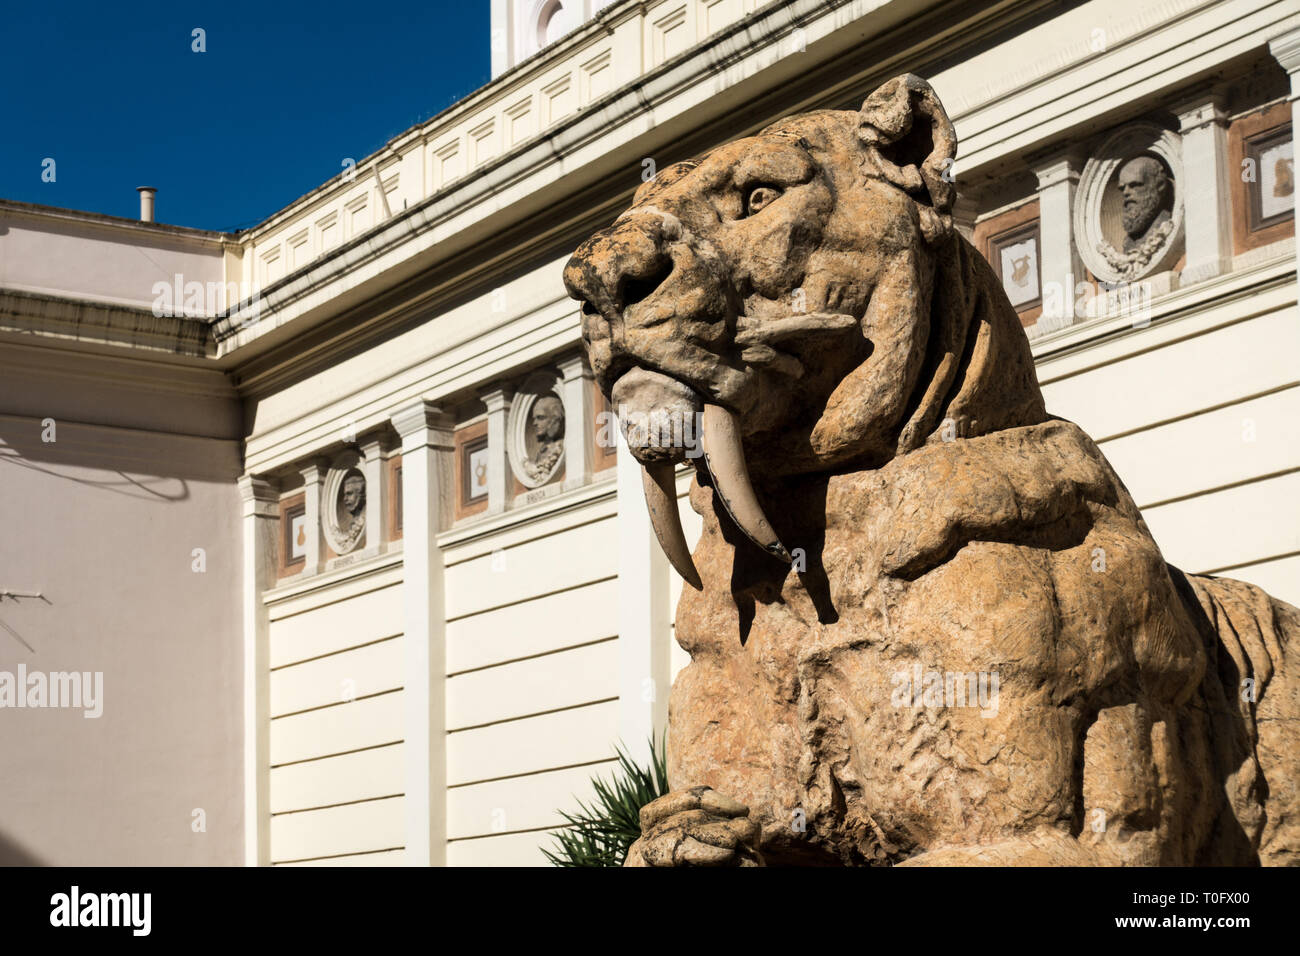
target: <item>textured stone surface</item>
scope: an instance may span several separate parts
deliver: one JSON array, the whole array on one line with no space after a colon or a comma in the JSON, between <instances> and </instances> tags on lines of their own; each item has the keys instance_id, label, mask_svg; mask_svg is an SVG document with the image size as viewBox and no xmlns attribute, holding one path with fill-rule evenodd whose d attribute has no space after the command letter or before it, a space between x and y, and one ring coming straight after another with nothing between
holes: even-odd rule
<instances>
[{"instance_id":1,"label":"textured stone surface","mask_svg":"<svg viewBox=\"0 0 1300 956\"><path fill-rule=\"evenodd\" d=\"M1166 564L1131 498L1095 444L1077 427L1046 414L1023 329L988 265L951 226L953 130L928 85L911 75L888 82L856 112L827 111L798 116L665 171L639 191L630 211L582 245L564 272L569 292L583 302L584 339L596 378L627 419L702 415L708 429L690 500L704 524L692 561L702 587L687 587L677 609L676 637L692 658L671 691L669 729L670 794L642 811L645 834L628 858L634 865L871 864L1235 864L1300 862L1297 670L1288 649L1300 612L1241 582L1186 576ZM652 469L687 457L690 431L680 445L639 442L632 451ZM678 535L661 506L654 519L662 541Z\"/></svg>"}]
</instances>

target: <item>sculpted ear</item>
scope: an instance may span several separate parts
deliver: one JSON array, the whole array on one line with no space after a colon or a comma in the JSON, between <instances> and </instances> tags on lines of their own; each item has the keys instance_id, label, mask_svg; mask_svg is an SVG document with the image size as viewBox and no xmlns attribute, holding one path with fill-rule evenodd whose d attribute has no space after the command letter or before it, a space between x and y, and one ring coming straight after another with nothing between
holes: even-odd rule
<instances>
[{"instance_id":1,"label":"sculpted ear","mask_svg":"<svg viewBox=\"0 0 1300 956\"><path fill-rule=\"evenodd\" d=\"M866 148L869 175L889 181L911 194L921 207L921 224L927 240L931 242L952 231L951 211L956 195L951 169L957 150L957 140L953 126L932 87L923 79L913 74L905 74L883 84L864 101L859 113L858 136Z\"/></svg>"}]
</instances>

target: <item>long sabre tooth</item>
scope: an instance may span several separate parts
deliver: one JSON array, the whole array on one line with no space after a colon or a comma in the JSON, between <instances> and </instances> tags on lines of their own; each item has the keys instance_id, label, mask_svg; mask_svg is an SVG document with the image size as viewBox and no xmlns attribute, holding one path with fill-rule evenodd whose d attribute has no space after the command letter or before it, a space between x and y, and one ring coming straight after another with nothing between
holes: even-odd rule
<instances>
[{"instance_id":1,"label":"long sabre tooth","mask_svg":"<svg viewBox=\"0 0 1300 956\"><path fill-rule=\"evenodd\" d=\"M650 519L657 538L670 563L682 578L695 589L702 590L702 583L694 564L683 530L677 505L675 467L671 462L654 462L643 467L643 487Z\"/></svg>"},{"instance_id":2,"label":"long sabre tooth","mask_svg":"<svg viewBox=\"0 0 1300 956\"><path fill-rule=\"evenodd\" d=\"M788 564L792 559L764 514L755 494L746 464L737 421L729 411L718 405L706 404L703 411L701 431L701 442L707 467L712 477L715 490L734 523L759 547Z\"/></svg>"}]
</instances>

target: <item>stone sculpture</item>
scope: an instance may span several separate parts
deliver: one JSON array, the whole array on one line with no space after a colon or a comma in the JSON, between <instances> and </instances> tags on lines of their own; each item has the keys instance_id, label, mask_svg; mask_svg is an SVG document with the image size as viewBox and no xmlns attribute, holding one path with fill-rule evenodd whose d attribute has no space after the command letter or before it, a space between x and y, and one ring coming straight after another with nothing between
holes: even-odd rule
<instances>
[{"instance_id":1,"label":"stone sculpture","mask_svg":"<svg viewBox=\"0 0 1300 956\"><path fill-rule=\"evenodd\" d=\"M364 476L360 472L352 471L345 476L341 485L339 504L338 536L342 547L341 553L352 550L364 534L365 520L366 485Z\"/></svg>"},{"instance_id":2,"label":"stone sculpture","mask_svg":"<svg viewBox=\"0 0 1300 956\"><path fill-rule=\"evenodd\" d=\"M543 482L551 476L563 451L564 413L560 399L552 395L543 395L533 405L531 422L537 444L535 452L523 463L528 475L537 482Z\"/></svg>"},{"instance_id":3,"label":"stone sculpture","mask_svg":"<svg viewBox=\"0 0 1300 956\"><path fill-rule=\"evenodd\" d=\"M687 582L677 613L676 637L692 658L671 690L668 746L671 793L645 807L630 865L877 864L1239 864L1300 862L1297 673L1290 646L1300 612L1243 582L1187 575L1166 564L1126 489L1088 435L1045 411L1025 333L989 265L952 227L954 130L928 83L910 74L885 83L855 111L822 111L793 117L657 174L613 225L582 243L563 273L569 293L582 302L583 340L598 384L626 416L699 420L702 449L690 498L704 531L692 556L680 530L672 474L694 449L652 440L635 445L653 523L667 556Z\"/></svg>"},{"instance_id":4,"label":"stone sculpture","mask_svg":"<svg viewBox=\"0 0 1300 956\"><path fill-rule=\"evenodd\" d=\"M1172 233L1174 227L1170 210L1173 193L1173 183L1159 160L1151 156L1138 156L1125 163L1119 170L1117 184L1122 203L1121 221L1126 235L1121 252L1104 240L1099 243L1098 251L1123 279L1132 279L1143 273L1153 258Z\"/></svg>"}]
</instances>

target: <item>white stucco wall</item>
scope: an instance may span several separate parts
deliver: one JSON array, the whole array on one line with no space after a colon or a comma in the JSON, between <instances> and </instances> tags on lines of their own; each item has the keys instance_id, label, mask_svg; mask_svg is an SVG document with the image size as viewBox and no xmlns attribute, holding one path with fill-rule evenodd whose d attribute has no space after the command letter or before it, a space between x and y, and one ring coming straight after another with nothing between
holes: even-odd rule
<instances>
[{"instance_id":1,"label":"white stucco wall","mask_svg":"<svg viewBox=\"0 0 1300 956\"><path fill-rule=\"evenodd\" d=\"M448 863L453 865L542 864L541 848L553 846L546 828L561 823L558 809L577 810L575 799L590 798L590 776L609 770L618 733L617 534L609 476L601 484L606 492L578 507L548 517L540 513L447 548L447 671Z\"/></svg>"},{"instance_id":2,"label":"white stucco wall","mask_svg":"<svg viewBox=\"0 0 1300 956\"><path fill-rule=\"evenodd\" d=\"M0 415L0 528L0 589L38 591L47 599L0 599L0 671L103 672L103 715L93 720L72 709L0 709L4 773L0 775L0 863L67 865L229 865L241 862L243 822L241 757L239 604L240 532L234 480L239 468L237 443L57 422L55 443L43 443L40 420ZM202 549L205 570L196 571L194 549ZM197 833L199 809L206 831Z\"/></svg>"},{"instance_id":3,"label":"white stucco wall","mask_svg":"<svg viewBox=\"0 0 1300 956\"><path fill-rule=\"evenodd\" d=\"M203 284L205 291L209 282L224 292L223 246L216 235L162 227L150 227L110 217L70 213L64 216L45 211L36 216L22 204L0 204L0 287L122 305L151 307L158 295L153 288L159 281L175 287L177 275L182 276L181 288L192 281ZM177 312L183 303L175 302Z\"/></svg>"},{"instance_id":4,"label":"white stucco wall","mask_svg":"<svg viewBox=\"0 0 1300 956\"><path fill-rule=\"evenodd\" d=\"M1292 603L1300 604L1300 357L1300 316L1297 312L1294 258L1283 255L1270 267L1224 279L1215 289L1187 290L1187 307L1144 328L1124 328L1115 339L1088 344L1076 330L1077 347L1069 347L1070 335L1037 345L1039 376L1049 411L1078 423L1093 436L1133 495L1166 559L1189 573L1214 573L1251 582Z\"/></svg>"}]
</instances>

